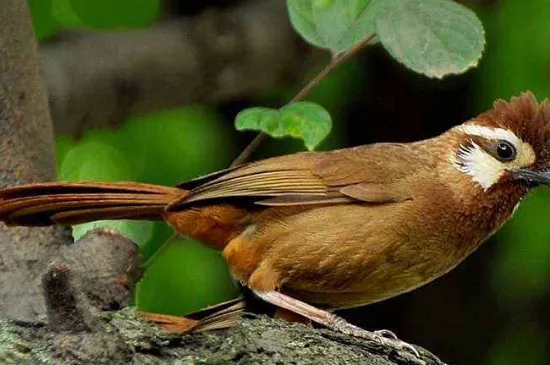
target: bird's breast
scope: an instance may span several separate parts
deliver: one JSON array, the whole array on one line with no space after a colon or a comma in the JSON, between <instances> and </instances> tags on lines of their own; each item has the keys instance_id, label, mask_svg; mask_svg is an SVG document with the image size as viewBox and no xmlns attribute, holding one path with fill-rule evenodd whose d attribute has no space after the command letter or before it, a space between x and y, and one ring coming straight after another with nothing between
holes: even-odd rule
<instances>
[{"instance_id":1,"label":"bird's breast","mask_svg":"<svg viewBox=\"0 0 550 365\"><path fill-rule=\"evenodd\" d=\"M267 290L282 287L299 298L336 307L365 304L387 298L415 288L445 273L463 258L465 254L449 248L448 232L441 230L437 223L429 224L420 218L421 212L412 200L395 204L355 204L320 207L265 221L260 220L229 244L224 251L226 258L239 279L256 288Z\"/></svg>"}]
</instances>

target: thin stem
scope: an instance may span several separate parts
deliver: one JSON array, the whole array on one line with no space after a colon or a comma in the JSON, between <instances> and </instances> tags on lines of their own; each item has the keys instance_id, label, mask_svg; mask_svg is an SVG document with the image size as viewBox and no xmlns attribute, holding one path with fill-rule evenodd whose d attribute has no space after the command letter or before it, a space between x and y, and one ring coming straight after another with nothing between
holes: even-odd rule
<instances>
[{"instance_id":1,"label":"thin stem","mask_svg":"<svg viewBox=\"0 0 550 365\"><path fill-rule=\"evenodd\" d=\"M345 52L333 56L328 64L311 80L291 99L287 105L290 105L302 100L332 71L368 45L376 35L372 33L361 42L357 44ZM266 133L260 132L239 155L231 164L232 167L246 162L250 157L259 147L266 137Z\"/></svg>"},{"instance_id":2,"label":"thin stem","mask_svg":"<svg viewBox=\"0 0 550 365\"><path fill-rule=\"evenodd\" d=\"M239 165L245 163L255 151L263 142L267 136L265 133L261 132L256 135L256 136L230 165L231 167Z\"/></svg>"},{"instance_id":3,"label":"thin stem","mask_svg":"<svg viewBox=\"0 0 550 365\"><path fill-rule=\"evenodd\" d=\"M292 98L288 104L293 104L305 98L329 73L339 65L338 61L340 57L336 56L337 57L333 57L329 63L312 79Z\"/></svg>"}]
</instances>

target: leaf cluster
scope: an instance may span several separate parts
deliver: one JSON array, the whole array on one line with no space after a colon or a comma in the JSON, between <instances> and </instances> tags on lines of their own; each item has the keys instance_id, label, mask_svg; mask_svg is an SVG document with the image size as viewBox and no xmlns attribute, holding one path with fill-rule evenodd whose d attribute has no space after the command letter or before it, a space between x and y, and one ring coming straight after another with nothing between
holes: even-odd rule
<instances>
[{"instance_id":1,"label":"leaf cluster","mask_svg":"<svg viewBox=\"0 0 550 365\"><path fill-rule=\"evenodd\" d=\"M477 65L485 45L484 31L481 22L471 10L450 0L287 0L288 11L292 24L296 30L306 41L315 46L330 51L333 60L323 71L330 71L364 46L376 43L380 43L392 57L413 71L432 77L441 78L447 75L462 73ZM309 83L289 104L279 109L255 108L245 110L238 115L235 123L238 130L257 130L276 138L289 136L302 139L309 150L314 149L330 132L332 122L330 116L321 106L311 103L297 103L316 85Z\"/></svg>"}]
</instances>

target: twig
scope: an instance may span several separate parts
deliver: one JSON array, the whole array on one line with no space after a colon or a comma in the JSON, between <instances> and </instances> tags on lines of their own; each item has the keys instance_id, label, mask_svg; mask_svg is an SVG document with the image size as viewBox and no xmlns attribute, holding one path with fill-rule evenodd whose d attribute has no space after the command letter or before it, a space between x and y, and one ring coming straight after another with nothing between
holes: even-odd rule
<instances>
[{"instance_id":1,"label":"twig","mask_svg":"<svg viewBox=\"0 0 550 365\"><path fill-rule=\"evenodd\" d=\"M293 97L287 105L290 105L302 100L327 76L330 72L342 64L370 43L375 36L373 32L361 42L357 44L347 51L334 55L329 63L311 80ZM239 165L247 161L250 157L259 147L265 139L267 135L261 131L239 155L232 163L231 166Z\"/></svg>"},{"instance_id":2,"label":"twig","mask_svg":"<svg viewBox=\"0 0 550 365\"><path fill-rule=\"evenodd\" d=\"M249 160L250 156L256 151L266 138L267 136L265 133L261 132L256 135L256 136L245 148L231 164L231 167L239 165L244 163Z\"/></svg>"}]
</instances>

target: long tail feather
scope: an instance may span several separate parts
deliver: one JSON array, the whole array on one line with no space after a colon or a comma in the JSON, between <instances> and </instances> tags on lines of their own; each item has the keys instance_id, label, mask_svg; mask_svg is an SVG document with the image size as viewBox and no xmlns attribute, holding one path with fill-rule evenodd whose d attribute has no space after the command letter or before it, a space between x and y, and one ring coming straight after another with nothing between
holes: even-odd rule
<instances>
[{"instance_id":1,"label":"long tail feather","mask_svg":"<svg viewBox=\"0 0 550 365\"><path fill-rule=\"evenodd\" d=\"M112 183L90 182L75 182L73 183L48 183L28 185L0 190L0 220L10 225L42 226L56 224L74 224L97 220L114 219L160 219L166 205L172 201L180 198L185 194L185 190L171 187L129 182Z\"/></svg>"},{"instance_id":2,"label":"long tail feather","mask_svg":"<svg viewBox=\"0 0 550 365\"><path fill-rule=\"evenodd\" d=\"M139 316L151 322L156 323L165 331L174 334L184 334L192 332L201 332L229 328L235 326L243 313L245 308L245 303L243 297L239 297L229 301L217 304L213 306L192 314L187 317L182 317L164 314L145 312L139 311L135 313Z\"/></svg>"}]
</instances>

